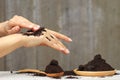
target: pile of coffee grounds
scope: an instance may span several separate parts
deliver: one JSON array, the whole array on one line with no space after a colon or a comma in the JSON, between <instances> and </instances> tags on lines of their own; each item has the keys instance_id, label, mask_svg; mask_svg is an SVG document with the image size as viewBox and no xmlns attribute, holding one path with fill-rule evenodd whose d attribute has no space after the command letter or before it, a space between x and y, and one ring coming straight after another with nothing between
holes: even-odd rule
<instances>
[{"instance_id":1,"label":"pile of coffee grounds","mask_svg":"<svg viewBox=\"0 0 120 80\"><path fill-rule=\"evenodd\" d=\"M43 31L46 32L46 31L44 27L42 27L36 31L30 30L29 30L23 34L29 36L31 35L38 36L43 35L42 33Z\"/></svg>"},{"instance_id":2,"label":"pile of coffee grounds","mask_svg":"<svg viewBox=\"0 0 120 80\"><path fill-rule=\"evenodd\" d=\"M112 66L107 63L106 62L104 59L103 60L100 54L99 54L95 56L93 60L89 61L87 64L83 65L79 65L79 66L78 70L81 71L106 71L115 70L113 69L115 68L111 67Z\"/></svg>"},{"instance_id":3,"label":"pile of coffee grounds","mask_svg":"<svg viewBox=\"0 0 120 80\"><path fill-rule=\"evenodd\" d=\"M71 75L77 76L76 75L73 71L73 70L69 71L64 71L64 76Z\"/></svg>"},{"instance_id":4,"label":"pile of coffee grounds","mask_svg":"<svg viewBox=\"0 0 120 80\"><path fill-rule=\"evenodd\" d=\"M63 70L59 65L57 60L52 60L49 65L46 66L45 72L48 73L58 73L63 72Z\"/></svg>"}]
</instances>

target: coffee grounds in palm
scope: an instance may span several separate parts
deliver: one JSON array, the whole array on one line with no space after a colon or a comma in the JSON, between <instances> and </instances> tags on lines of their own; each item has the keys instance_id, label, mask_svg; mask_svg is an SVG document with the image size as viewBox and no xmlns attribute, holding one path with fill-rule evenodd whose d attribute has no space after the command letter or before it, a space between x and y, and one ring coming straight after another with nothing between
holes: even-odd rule
<instances>
[{"instance_id":1,"label":"coffee grounds in palm","mask_svg":"<svg viewBox=\"0 0 120 80\"><path fill-rule=\"evenodd\" d=\"M31 35L38 36L43 35L42 33L43 31L46 32L46 31L44 27L42 27L36 31L30 30L29 30L23 34L29 36Z\"/></svg>"},{"instance_id":2,"label":"coffee grounds in palm","mask_svg":"<svg viewBox=\"0 0 120 80\"><path fill-rule=\"evenodd\" d=\"M59 65L57 60L52 60L49 65L46 66L45 72L48 73L58 73L63 72L63 70Z\"/></svg>"},{"instance_id":3,"label":"coffee grounds in palm","mask_svg":"<svg viewBox=\"0 0 120 80\"><path fill-rule=\"evenodd\" d=\"M112 66L107 63L106 62L104 59L103 60L100 54L99 54L95 56L93 60L89 61L87 64L83 65L79 65L79 66L78 70L81 71L106 71L115 70L113 69L115 68L111 67Z\"/></svg>"}]
</instances>

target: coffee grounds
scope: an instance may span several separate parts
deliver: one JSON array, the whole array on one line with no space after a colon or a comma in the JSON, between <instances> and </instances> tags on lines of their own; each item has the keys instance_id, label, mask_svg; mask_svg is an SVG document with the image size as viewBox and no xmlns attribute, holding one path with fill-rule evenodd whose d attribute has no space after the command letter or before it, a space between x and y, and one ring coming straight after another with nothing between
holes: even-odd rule
<instances>
[{"instance_id":1,"label":"coffee grounds","mask_svg":"<svg viewBox=\"0 0 120 80\"><path fill-rule=\"evenodd\" d=\"M63 72L63 70L59 65L57 60L52 60L49 65L46 66L45 72L48 73L58 73Z\"/></svg>"},{"instance_id":2,"label":"coffee grounds","mask_svg":"<svg viewBox=\"0 0 120 80\"><path fill-rule=\"evenodd\" d=\"M38 36L43 35L42 33L43 31L46 32L46 31L44 27L41 27L41 28L34 32L33 30L29 30L23 34L29 36L31 35Z\"/></svg>"},{"instance_id":3,"label":"coffee grounds","mask_svg":"<svg viewBox=\"0 0 120 80\"><path fill-rule=\"evenodd\" d=\"M10 71L11 75L13 72L14 71Z\"/></svg>"},{"instance_id":4,"label":"coffee grounds","mask_svg":"<svg viewBox=\"0 0 120 80\"><path fill-rule=\"evenodd\" d=\"M78 77L72 76L67 76L66 79L78 79Z\"/></svg>"},{"instance_id":5,"label":"coffee grounds","mask_svg":"<svg viewBox=\"0 0 120 80\"><path fill-rule=\"evenodd\" d=\"M72 71L64 71L64 76L71 75L77 76L76 75L73 71Z\"/></svg>"},{"instance_id":6,"label":"coffee grounds","mask_svg":"<svg viewBox=\"0 0 120 80\"><path fill-rule=\"evenodd\" d=\"M83 65L79 65L79 66L78 70L81 71L104 71L115 70L113 69L115 68L111 67L112 66L107 63L106 62L104 59L102 59L100 54L99 54L95 56L93 60L88 62L87 64Z\"/></svg>"}]
</instances>

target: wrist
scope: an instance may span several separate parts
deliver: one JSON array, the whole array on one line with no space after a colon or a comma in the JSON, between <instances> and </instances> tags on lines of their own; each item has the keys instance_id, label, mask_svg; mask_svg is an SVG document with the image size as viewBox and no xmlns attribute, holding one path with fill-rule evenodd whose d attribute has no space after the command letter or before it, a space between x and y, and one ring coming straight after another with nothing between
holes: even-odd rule
<instances>
[{"instance_id":1,"label":"wrist","mask_svg":"<svg viewBox=\"0 0 120 80\"><path fill-rule=\"evenodd\" d=\"M8 21L6 21L1 23L0 24L0 37L5 36L8 34L6 30L6 29L8 25Z\"/></svg>"},{"instance_id":2,"label":"wrist","mask_svg":"<svg viewBox=\"0 0 120 80\"><path fill-rule=\"evenodd\" d=\"M25 38L27 37L22 34L16 34L16 35L18 38L18 44L21 48L22 47L25 45L26 41L27 38Z\"/></svg>"},{"instance_id":3,"label":"wrist","mask_svg":"<svg viewBox=\"0 0 120 80\"><path fill-rule=\"evenodd\" d=\"M32 41L30 40L34 39L33 36L28 36L21 34L17 34L21 37L19 37L19 43L21 44L18 44L22 47L29 47L31 46L26 46ZM33 41L34 41L35 40L33 40Z\"/></svg>"},{"instance_id":4,"label":"wrist","mask_svg":"<svg viewBox=\"0 0 120 80\"><path fill-rule=\"evenodd\" d=\"M24 35L20 34L13 34L8 36L11 36L11 38L14 42L16 46L16 47L20 47L24 46L26 37Z\"/></svg>"}]
</instances>

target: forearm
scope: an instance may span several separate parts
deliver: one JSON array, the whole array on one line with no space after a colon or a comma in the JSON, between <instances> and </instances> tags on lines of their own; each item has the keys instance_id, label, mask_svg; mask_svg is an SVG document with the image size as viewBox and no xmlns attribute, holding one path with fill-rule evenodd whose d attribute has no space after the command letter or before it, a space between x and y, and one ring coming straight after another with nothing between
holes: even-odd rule
<instances>
[{"instance_id":1,"label":"forearm","mask_svg":"<svg viewBox=\"0 0 120 80\"><path fill-rule=\"evenodd\" d=\"M5 31L5 27L8 26L8 21L7 21L0 23L0 37L3 36L7 35L7 31Z\"/></svg>"},{"instance_id":2,"label":"forearm","mask_svg":"<svg viewBox=\"0 0 120 80\"><path fill-rule=\"evenodd\" d=\"M2 57L8 54L18 48L22 47L24 43L22 41L23 37L22 34L12 34L14 35L10 35L5 37L1 37L0 40L0 57Z\"/></svg>"}]
</instances>

